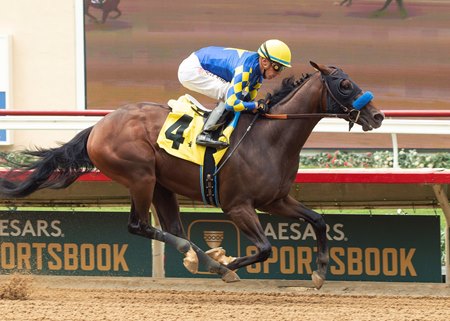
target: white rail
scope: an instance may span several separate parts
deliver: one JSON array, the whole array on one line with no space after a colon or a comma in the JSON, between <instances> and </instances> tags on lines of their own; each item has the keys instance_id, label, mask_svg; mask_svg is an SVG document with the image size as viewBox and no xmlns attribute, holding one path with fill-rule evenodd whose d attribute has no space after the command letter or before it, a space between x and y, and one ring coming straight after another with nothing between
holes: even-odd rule
<instances>
[{"instance_id":1,"label":"white rail","mask_svg":"<svg viewBox=\"0 0 450 321\"><path fill-rule=\"evenodd\" d=\"M103 117L99 116L2 116L0 119L0 129L13 130L82 130L95 124Z\"/></svg>"},{"instance_id":2,"label":"white rail","mask_svg":"<svg viewBox=\"0 0 450 321\"><path fill-rule=\"evenodd\" d=\"M99 116L0 116L0 129L15 130L59 130L63 129L72 130L81 130L97 123L103 117ZM385 134L441 134L446 135L450 134L450 119L446 120L438 120L430 119L426 120L404 119L384 119L382 127L366 133ZM322 119L313 131L318 132L343 133L348 132L348 125L344 120L338 119L332 119ZM363 133L361 126L353 126L351 133Z\"/></svg>"},{"instance_id":3,"label":"white rail","mask_svg":"<svg viewBox=\"0 0 450 321\"><path fill-rule=\"evenodd\" d=\"M95 115L87 116L78 116L74 115L68 116L38 115L28 116L30 115L16 115L0 116L0 129L13 130L81 130L94 125L104 116L97 116L98 112L94 111ZM366 132L366 134L390 134L392 143L393 155L393 168L399 168L397 135L400 134L450 135L450 119L398 119L386 118L381 127L372 131ZM318 125L314 128L314 132L331 133L348 133L348 124L342 119L325 118L320 121ZM364 133L360 126L354 126L350 133L355 134L359 134Z\"/></svg>"}]
</instances>

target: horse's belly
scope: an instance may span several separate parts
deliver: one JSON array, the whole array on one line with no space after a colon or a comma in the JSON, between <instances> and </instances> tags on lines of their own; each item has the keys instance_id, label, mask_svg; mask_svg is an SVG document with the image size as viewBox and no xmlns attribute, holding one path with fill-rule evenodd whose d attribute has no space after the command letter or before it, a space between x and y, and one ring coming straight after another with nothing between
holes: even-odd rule
<instances>
[{"instance_id":1,"label":"horse's belly","mask_svg":"<svg viewBox=\"0 0 450 321\"><path fill-rule=\"evenodd\" d=\"M164 155L157 157L156 166L156 170L157 182L174 193L196 200L201 201L202 199L200 188L200 180L199 176L200 171L198 165L182 160L177 159L169 155L162 150L158 153Z\"/></svg>"}]
</instances>

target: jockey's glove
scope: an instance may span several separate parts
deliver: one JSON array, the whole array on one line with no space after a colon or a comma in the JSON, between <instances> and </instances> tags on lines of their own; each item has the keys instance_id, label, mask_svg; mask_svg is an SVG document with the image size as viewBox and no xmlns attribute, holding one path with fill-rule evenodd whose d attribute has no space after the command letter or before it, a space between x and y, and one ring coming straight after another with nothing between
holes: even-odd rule
<instances>
[{"instance_id":1,"label":"jockey's glove","mask_svg":"<svg viewBox=\"0 0 450 321\"><path fill-rule=\"evenodd\" d=\"M267 104L265 99L259 99L257 105L257 109L258 113L262 114L266 114L269 110L268 104Z\"/></svg>"}]
</instances>

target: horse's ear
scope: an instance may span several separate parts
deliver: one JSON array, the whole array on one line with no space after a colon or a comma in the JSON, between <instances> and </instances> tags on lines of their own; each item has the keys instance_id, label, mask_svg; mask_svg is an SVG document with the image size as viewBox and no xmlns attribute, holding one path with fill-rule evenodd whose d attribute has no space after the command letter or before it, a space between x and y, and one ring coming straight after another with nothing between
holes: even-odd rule
<instances>
[{"instance_id":1,"label":"horse's ear","mask_svg":"<svg viewBox=\"0 0 450 321\"><path fill-rule=\"evenodd\" d=\"M322 74L327 75L330 73L330 67L329 69L326 65L320 64L318 64L312 61L310 61L310 64L318 71Z\"/></svg>"},{"instance_id":2,"label":"horse's ear","mask_svg":"<svg viewBox=\"0 0 450 321\"><path fill-rule=\"evenodd\" d=\"M317 71L321 72L321 70L319 66L319 65L312 61L310 61L310 63Z\"/></svg>"},{"instance_id":3,"label":"horse's ear","mask_svg":"<svg viewBox=\"0 0 450 321\"><path fill-rule=\"evenodd\" d=\"M322 74L326 71L324 69L323 67L325 66L317 64L313 61L309 61L309 62L314 68L316 70Z\"/></svg>"},{"instance_id":4,"label":"horse's ear","mask_svg":"<svg viewBox=\"0 0 450 321\"><path fill-rule=\"evenodd\" d=\"M325 73L323 72L325 71L323 67L325 66L317 64L313 61L309 61L309 62L314 68L315 69L321 73Z\"/></svg>"}]
</instances>

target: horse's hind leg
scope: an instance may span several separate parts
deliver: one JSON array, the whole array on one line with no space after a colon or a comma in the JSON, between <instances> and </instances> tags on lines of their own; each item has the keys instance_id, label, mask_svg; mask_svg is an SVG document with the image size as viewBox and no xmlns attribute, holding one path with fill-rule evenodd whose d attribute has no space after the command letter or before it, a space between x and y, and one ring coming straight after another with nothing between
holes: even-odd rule
<instances>
[{"instance_id":1,"label":"horse's hind leg","mask_svg":"<svg viewBox=\"0 0 450 321\"><path fill-rule=\"evenodd\" d=\"M99 22L97 18L91 14L90 15L89 11L86 10L85 12L85 16L86 14L90 19L96 23L97 23Z\"/></svg>"},{"instance_id":2,"label":"horse's hind leg","mask_svg":"<svg viewBox=\"0 0 450 321\"><path fill-rule=\"evenodd\" d=\"M155 228L149 223L149 211L154 189L155 179L153 178L144 178L135 183L130 189L130 192L132 200L130 216L129 215L128 229L130 233L142 236L164 242L176 248L180 253L184 254L189 262L189 266L192 270L191 272L196 273L198 268L198 263L191 245L187 240Z\"/></svg>"},{"instance_id":3,"label":"horse's hind leg","mask_svg":"<svg viewBox=\"0 0 450 321\"><path fill-rule=\"evenodd\" d=\"M181 238L187 239L181 223L179 208L175 194L157 183L153 195L153 204L156 211L162 227L164 231ZM199 263L204 265L209 272L219 274L224 282L232 282L239 281L239 278L236 273L228 269L228 268L212 259L207 255L197 246L194 243L190 242L191 245L198 257Z\"/></svg>"},{"instance_id":4,"label":"horse's hind leg","mask_svg":"<svg viewBox=\"0 0 450 321\"><path fill-rule=\"evenodd\" d=\"M182 238L187 239L187 237L183 229L179 212L178 202L174 193L168 190L162 186L158 183L156 183L153 195L153 205L157 213L162 229L174 235Z\"/></svg>"}]
</instances>

